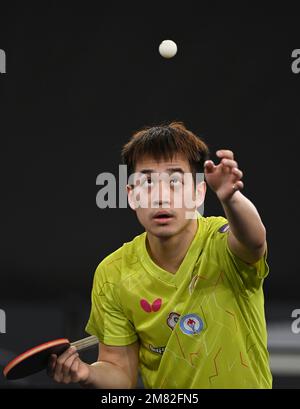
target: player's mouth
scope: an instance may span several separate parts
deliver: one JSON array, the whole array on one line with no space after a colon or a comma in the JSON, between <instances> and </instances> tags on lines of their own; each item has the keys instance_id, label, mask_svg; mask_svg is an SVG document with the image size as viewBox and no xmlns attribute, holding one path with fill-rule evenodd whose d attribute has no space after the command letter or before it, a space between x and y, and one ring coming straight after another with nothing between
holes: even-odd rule
<instances>
[{"instance_id":1,"label":"player's mouth","mask_svg":"<svg viewBox=\"0 0 300 409\"><path fill-rule=\"evenodd\" d=\"M156 223L160 224L164 224L169 222L173 220L174 219L174 215L171 213L167 211L159 211L154 214L153 219Z\"/></svg>"}]
</instances>

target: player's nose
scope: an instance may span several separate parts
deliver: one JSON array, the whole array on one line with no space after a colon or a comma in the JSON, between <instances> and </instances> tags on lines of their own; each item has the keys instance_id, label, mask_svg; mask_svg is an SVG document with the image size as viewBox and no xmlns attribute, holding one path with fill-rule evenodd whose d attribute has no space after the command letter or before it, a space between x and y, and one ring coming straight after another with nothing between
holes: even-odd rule
<instances>
[{"instance_id":1,"label":"player's nose","mask_svg":"<svg viewBox=\"0 0 300 409\"><path fill-rule=\"evenodd\" d=\"M170 185L164 181L159 181L154 187L153 191L152 192L152 199L153 207L167 206L170 207L171 201L171 196Z\"/></svg>"}]
</instances>

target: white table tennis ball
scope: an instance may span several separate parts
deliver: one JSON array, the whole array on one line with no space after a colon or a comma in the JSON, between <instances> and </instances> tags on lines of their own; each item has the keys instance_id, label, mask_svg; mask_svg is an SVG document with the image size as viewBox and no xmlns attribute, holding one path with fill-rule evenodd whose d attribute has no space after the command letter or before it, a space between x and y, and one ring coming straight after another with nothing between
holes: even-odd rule
<instances>
[{"instance_id":1,"label":"white table tennis ball","mask_svg":"<svg viewBox=\"0 0 300 409\"><path fill-rule=\"evenodd\" d=\"M162 57L167 58L171 58L175 56L177 52L177 46L175 42L171 40L163 40L159 46L159 52Z\"/></svg>"}]
</instances>

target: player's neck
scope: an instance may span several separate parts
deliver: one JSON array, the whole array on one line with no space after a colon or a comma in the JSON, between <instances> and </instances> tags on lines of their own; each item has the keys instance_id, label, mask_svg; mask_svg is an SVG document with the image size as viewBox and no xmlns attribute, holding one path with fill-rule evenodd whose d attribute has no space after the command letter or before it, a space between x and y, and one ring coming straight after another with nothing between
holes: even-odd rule
<instances>
[{"instance_id":1,"label":"player's neck","mask_svg":"<svg viewBox=\"0 0 300 409\"><path fill-rule=\"evenodd\" d=\"M147 233L146 245L149 255L156 264L167 271L171 273L175 274L179 268L194 238L197 231L197 220L192 220L192 222L181 232L174 236L167 238L160 238Z\"/></svg>"}]
</instances>

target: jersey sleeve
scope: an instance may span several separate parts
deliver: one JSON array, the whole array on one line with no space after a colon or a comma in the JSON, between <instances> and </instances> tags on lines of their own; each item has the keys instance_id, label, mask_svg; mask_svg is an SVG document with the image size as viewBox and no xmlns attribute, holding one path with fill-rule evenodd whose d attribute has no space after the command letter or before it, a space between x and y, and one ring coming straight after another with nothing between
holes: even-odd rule
<instances>
[{"instance_id":1,"label":"jersey sleeve","mask_svg":"<svg viewBox=\"0 0 300 409\"><path fill-rule=\"evenodd\" d=\"M129 345L135 342L138 338L133 325L126 317L122 309L118 295L118 282L113 282L113 274L106 274L105 267L100 263L95 273L91 297L91 310L89 319L85 329L87 333L97 336L102 343L113 346L122 346Z\"/></svg>"},{"instance_id":2,"label":"jersey sleeve","mask_svg":"<svg viewBox=\"0 0 300 409\"><path fill-rule=\"evenodd\" d=\"M221 268L227 276L229 280L232 284L236 291L244 295L248 296L257 291L262 286L264 279L269 274L269 267L267 263L267 249L264 254L256 263L250 264L246 263L233 253L229 247L228 242L229 227L228 220L223 217L216 217L214 222L213 231L213 238L216 257Z\"/></svg>"}]
</instances>

